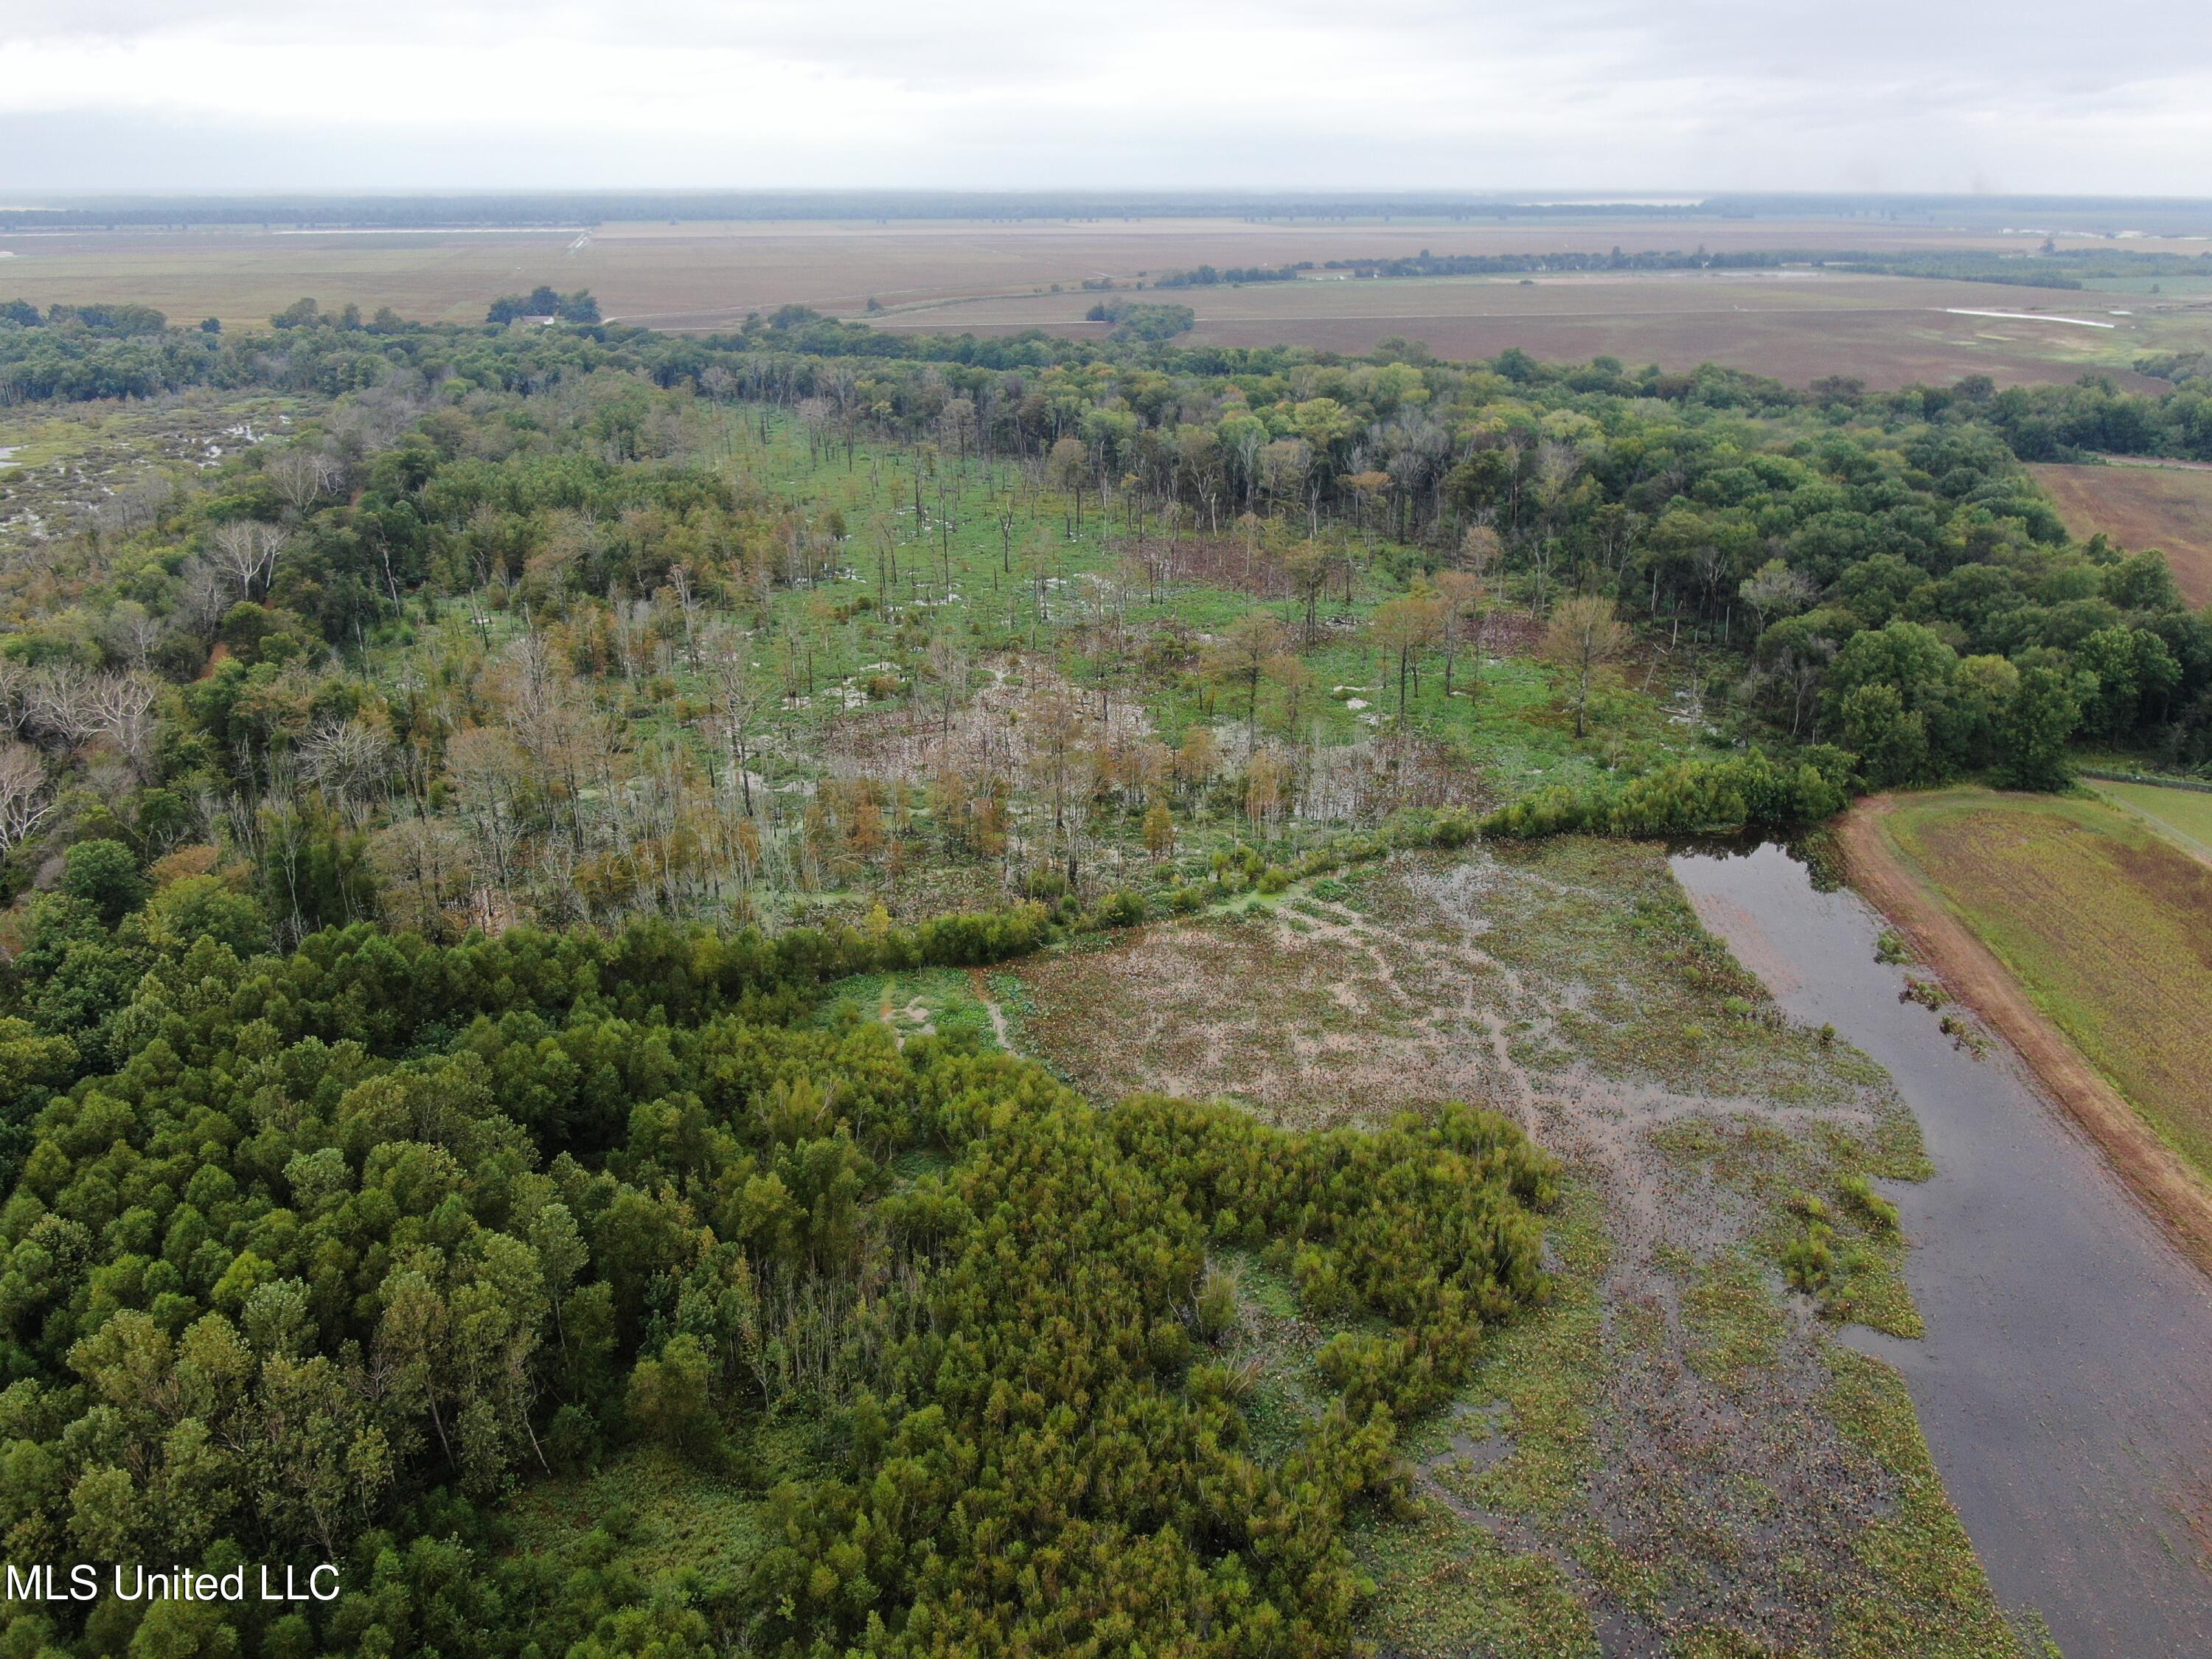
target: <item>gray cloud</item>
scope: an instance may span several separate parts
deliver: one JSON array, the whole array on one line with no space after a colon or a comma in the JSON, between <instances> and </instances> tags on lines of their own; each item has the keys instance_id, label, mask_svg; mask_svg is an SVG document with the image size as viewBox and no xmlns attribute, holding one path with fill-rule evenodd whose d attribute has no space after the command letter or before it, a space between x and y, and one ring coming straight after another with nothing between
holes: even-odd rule
<instances>
[{"instance_id":1,"label":"gray cloud","mask_svg":"<svg viewBox=\"0 0 2212 1659\"><path fill-rule=\"evenodd\" d=\"M242 0L14 0L0 46L0 186L14 190L620 185L1164 185L2014 189L2203 193L2212 143L2212 24L2185 0L2121 0L2100 7L1870 0L1849 9L1804 0L1558 0L1547 7L1436 0L1230 0L1099 11L983 0L957 5L636 0L618 8L550 8L515 0L392 0L377 7Z\"/></svg>"}]
</instances>

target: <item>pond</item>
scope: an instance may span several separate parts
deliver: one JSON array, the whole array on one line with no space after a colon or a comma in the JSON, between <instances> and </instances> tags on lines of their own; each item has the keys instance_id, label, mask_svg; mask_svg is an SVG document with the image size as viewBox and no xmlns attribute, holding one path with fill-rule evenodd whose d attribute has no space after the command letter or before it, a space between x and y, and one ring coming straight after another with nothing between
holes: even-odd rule
<instances>
[{"instance_id":1,"label":"pond","mask_svg":"<svg viewBox=\"0 0 2212 1659\"><path fill-rule=\"evenodd\" d=\"M1777 845L1677 854L1672 866L1705 925L1765 982L1791 1018L1816 1026L1825 1023L1886 1068L1920 1122L1936 1174L1927 1183L1888 1185L1911 1243L1907 1279L1929 1325L1924 1341L1900 1341L1852 1327L1845 1340L1895 1365L1907 1382L1935 1461L2003 1603L2040 1613L2069 1659L2212 1654L2212 1283L2180 1254L1999 1038L1981 1060L1956 1048L1928 1009L1899 1000L1905 969L1875 959L1880 917L1852 892L1817 890L1808 867Z\"/></svg>"}]
</instances>

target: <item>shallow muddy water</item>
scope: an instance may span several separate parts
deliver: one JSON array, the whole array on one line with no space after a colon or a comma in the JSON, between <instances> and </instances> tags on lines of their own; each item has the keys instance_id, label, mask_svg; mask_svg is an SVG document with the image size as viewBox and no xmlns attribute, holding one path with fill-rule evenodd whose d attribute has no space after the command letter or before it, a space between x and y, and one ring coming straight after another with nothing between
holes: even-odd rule
<instances>
[{"instance_id":1,"label":"shallow muddy water","mask_svg":"<svg viewBox=\"0 0 2212 1659\"><path fill-rule=\"evenodd\" d=\"M1762 979L1792 1018L1836 1030L1887 1069L1919 1121L1936 1174L1927 1183L1888 1185L1912 1244L1906 1273L1930 1333L1923 1341L1898 1341L1854 1327L1846 1339L1895 1364L1905 1378L1936 1462L2002 1602L2040 1614L2069 1659L2151 1659L2212 1653L2212 1281L2176 1252L2089 1143L2041 1092L2000 1039L1980 1061L1955 1049L1927 1009L1899 1000L1905 969L1875 961L1878 916L1851 892L1816 892L1805 866L1771 843L1746 854L1681 854L1672 866L1705 926Z\"/></svg>"}]
</instances>

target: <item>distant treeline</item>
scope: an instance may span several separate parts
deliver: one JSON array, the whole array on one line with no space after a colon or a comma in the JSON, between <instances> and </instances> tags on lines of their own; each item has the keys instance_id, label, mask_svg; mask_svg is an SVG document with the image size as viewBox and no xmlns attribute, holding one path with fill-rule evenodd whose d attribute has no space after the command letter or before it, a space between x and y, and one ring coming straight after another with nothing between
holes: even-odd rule
<instances>
[{"instance_id":1,"label":"distant treeline","mask_svg":"<svg viewBox=\"0 0 2212 1659\"><path fill-rule=\"evenodd\" d=\"M1114 325L1113 337L1118 341L1165 341L1191 328L1195 321L1194 313L1188 306L1115 301L1093 305L1085 314L1085 320L1109 322Z\"/></svg>"},{"instance_id":2,"label":"distant treeline","mask_svg":"<svg viewBox=\"0 0 2212 1659\"><path fill-rule=\"evenodd\" d=\"M1932 278L2059 289L2079 289L2095 279L2205 276L2212 273L2212 252L2197 255L2106 250L2046 251L2032 253L1933 252L1895 255L1857 253L1826 255L1827 266L1861 273Z\"/></svg>"},{"instance_id":3,"label":"distant treeline","mask_svg":"<svg viewBox=\"0 0 2212 1659\"><path fill-rule=\"evenodd\" d=\"M1799 265L1861 274L1911 276L2077 290L2089 280L2212 275L2212 251L2198 255L2099 250L2023 252L1957 250L1894 254L1784 248L1752 251L1624 251L1617 246L1608 253L1581 251L1486 254L1433 254L1328 260L1322 268L1363 277L1411 277L1692 270L1771 270ZM1218 274L1215 281L1285 279L1314 266L1308 262L1269 276L1256 271ZM1173 286L1175 272L1155 285Z\"/></svg>"},{"instance_id":4,"label":"distant treeline","mask_svg":"<svg viewBox=\"0 0 2212 1659\"><path fill-rule=\"evenodd\" d=\"M1736 221L1768 217L1798 220L1844 218L1896 225L1939 226L2008 232L2031 226L2040 231L2113 235L2131 232L2166 234L2201 234L2212 229L2212 202L2203 198L2045 195L2017 196L1765 193L1745 193L1707 198L1699 211Z\"/></svg>"},{"instance_id":5,"label":"distant treeline","mask_svg":"<svg viewBox=\"0 0 2212 1659\"><path fill-rule=\"evenodd\" d=\"M13 204L0 211L0 231L230 225L314 227L584 224L640 220L1031 219L1164 217L1341 219L1432 218L1488 221L1838 219L1982 228L2023 224L2107 234L2132 230L2176 234L2212 231L2212 199L2076 197L1737 195L1678 200L1525 199L1460 192L1264 191L992 191L795 190L792 191L593 191L372 195L163 196L135 195L58 196L36 206Z\"/></svg>"},{"instance_id":6,"label":"distant treeline","mask_svg":"<svg viewBox=\"0 0 2212 1659\"><path fill-rule=\"evenodd\" d=\"M1678 251L1626 252L1616 246L1609 253L1587 252L1486 254L1435 254L1425 249L1415 256L1328 260L1323 269L1348 271L1358 277L1413 277L1622 270L1773 268L1786 263L1805 263L1811 256L1784 252L1710 252L1702 247L1688 253Z\"/></svg>"},{"instance_id":7,"label":"distant treeline","mask_svg":"<svg viewBox=\"0 0 2212 1659\"><path fill-rule=\"evenodd\" d=\"M162 333L168 326L166 314L155 307L130 303L94 303L79 307L55 304L43 312L26 301L17 299L0 303L0 322L27 328L51 325L58 328L75 323L90 331L117 337Z\"/></svg>"},{"instance_id":8,"label":"distant treeline","mask_svg":"<svg viewBox=\"0 0 2212 1659\"><path fill-rule=\"evenodd\" d=\"M374 226L573 225L643 221L1114 219L1146 217L1223 217L1279 219L1550 219L1583 216L1601 210L1607 218L1712 217L1697 204L1529 203L1455 193L830 191L672 191L345 196L189 197L130 196L58 198L46 204L0 208L0 231L249 226L299 228Z\"/></svg>"},{"instance_id":9,"label":"distant treeline","mask_svg":"<svg viewBox=\"0 0 2212 1659\"><path fill-rule=\"evenodd\" d=\"M1153 287L1168 289L1294 281L1301 271L1314 269L1311 260L1278 266L1231 267L1218 270L1210 264L1201 264L1194 269L1170 270L1152 280Z\"/></svg>"},{"instance_id":10,"label":"distant treeline","mask_svg":"<svg viewBox=\"0 0 2212 1659\"><path fill-rule=\"evenodd\" d=\"M556 292L549 285L542 284L527 295L509 294L495 300L488 310L486 322L494 325L506 325L532 317L581 324L595 324L600 321L600 307L586 289L565 295Z\"/></svg>"},{"instance_id":11,"label":"distant treeline","mask_svg":"<svg viewBox=\"0 0 2212 1659\"><path fill-rule=\"evenodd\" d=\"M364 320L354 307L330 313L303 300L271 319L283 332L282 351L270 334L170 326L161 312L141 305L94 304L44 312L21 301L0 302L0 403L154 397L204 385L341 394L404 371L512 389L605 366L645 374L659 386L705 387L718 370L752 394L795 401L829 382L836 359L893 381L912 375L899 364L939 365L939 379L1111 364L1179 375L1269 377L1334 365L1434 363L1417 343L1387 339L1364 358L1348 358L1302 346L1173 345L1188 308L1146 307L1142 328L1119 329L1110 340L1072 340L1034 330L1007 337L882 332L793 305L715 336L676 336L622 325L572 324L541 330L407 323L386 307ZM1691 372L1629 368L1609 357L1583 364L1547 364L1511 348L1480 367L1532 392L1545 387L1759 414L1808 407L1853 409L1871 418L1984 421L2023 461L2066 459L2087 452L2212 460L2212 410L2197 357L2145 358L2142 368L2181 382L2168 393L2131 393L2094 376L2073 385L1996 389L1986 376L1967 376L1953 386L1870 391L1851 380L1829 377L1804 388L1708 363Z\"/></svg>"}]
</instances>

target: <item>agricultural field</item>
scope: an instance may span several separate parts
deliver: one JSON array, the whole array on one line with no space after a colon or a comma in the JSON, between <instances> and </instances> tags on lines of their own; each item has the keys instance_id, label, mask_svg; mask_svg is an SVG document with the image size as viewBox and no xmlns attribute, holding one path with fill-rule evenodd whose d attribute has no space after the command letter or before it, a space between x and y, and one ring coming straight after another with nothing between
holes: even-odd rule
<instances>
[{"instance_id":1,"label":"agricultural field","mask_svg":"<svg viewBox=\"0 0 2212 1659\"><path fill-rule=\"evenodd\" d=\"M1765 249L1908 252L1936 246L2020 250L2016 236L1835 222L1672 222L1596 218L1530 225L1407 222L1314 224L1194 219L1109 222L678 222L432 231L135 231L23 234L0 238L0 296L44 305L130 297L187 322L214 316L233 329L258 323L306 295L331 308L390 307L411 321L477 322L492 296L536 286L592 289L607 317L674 331L719 329L791 303L903 328L1001 333L1034 326L1083 337L1085 282L1130 286L1168 270L1450 253ZM1294 343L1358 355L1392 335L1419 340L1443 358L1482 357L1514 345L1545 359L1617 358L1679 369L1710 360L1800 384L1825 374L1852 375L1878 387L1984 373L2003 383L2069 379L2092 368L2130 382L2130 363L2142 351L2200 349L2212 336L2212 318L2171 282L2160 292L2072 293L1803 271L1725 276L1650 273L1626 279L1328 281L1175 292L1200 313L1191 340L1228 344ZM2109 328L1948 313L1972 310L2086 315Z\"/></svg>"},{"instance_id":2,"label":"agricultural field","mask_svg":"<svg viewBox=\"0 0 2212 1659\"><path fill-rule=\"evenodd\" d=\"M1553 1223L1558 1275L1551 1306L1507 1330L1468 1387L1416 1440L1415 1505L1403 1520L1370 1523L1360 1548L1380 1587L1368 1632L1389 1653L1581 1656L1614 1651L2009 1654L2016 1650L1931 1469L1898 1377L1836 1339L1844 1324L1918 1335L1897 1236L1849 1195L1860 1177L1912 1180L1925 1172L1915 1128L1878 1067L1782 1018L1761 988L1701 932L1655 848L1565 840L1464 858L1418 854L1083 950L1055 951L977 978L979 997L1013 1012L1018 1039L1097 1100L1152 1089L1231 1100L1285 1127L1386 1123L1395 1113L1466 1098L1505 1111L1568 1161L1571 1195ZM1836 1228L1839 1266L1813 1319L1784 1275L1814 1216ZM1263 1395L1297 1401L1302 1353L1294 1322L1255 1346ZM1264 1278L1245 1287L1257 1310L1271 1297Z\"/></svg>"},{"instance_id":3,"label":"agricultural field","mask_svg":"<svg viewBox=\"0 0 2212 1659\"><path fill-rule=\"evenodd\" d=\"M2205 1044L2212 1026L2212 869L2131 815L2100 800L2002 795L1978 788L1903 797L1880 825L1895 850L2015 976L2038 1006L2199 1175L2212 1176L2212 1071Z\"/></svg>"},{"instance_id":4,"label":"agricultural field","mask_svg":"<svg viewBox=\"0 0 2212 1659\"><path fill-rule=\"evenodd\" d=\"M2124 782L2099 780L2091 785L2099 794L2117 802L2151 823L2199 858L2212 860L2212 793L2149 783Z\"/></svg>"},{"instance_id":5,"label":"agricultural field","mask_svg":"<svg viewBox=\"0 0 2212 1659\"><path fill-rule=\"evenodd\" d=\"M2144 383L2129 367L2154 338L2195 337L2196 322L2150 314L2148 302L2130 301L2134 315L2111 317L2112 304L2090 293L1998 289L1986 284L1800 270L1359 279L1317 272L1299 282L1176 290L1165 296L1194 309L1194 342L1240 346L1292 342L1362 356L1392 337L1419 341L1445 359L1489 357L1513 346L1549 361L1607 356L1678 369L1710 361L1801 385L1824 374L1847 374L1881 388L1985 374L2002 383L2065 378L2096 368L2126 383ZM872 319L881 328L1001 333L1039 326L1079 337L1103 337L1106 325L1082 320L1097 295L1067 293L917 301ZM2025 313L2009 318L1966 315L1974 310Z\"/></svg>"},{"instance_id":6,"label":"agricultural field","mask_svg":"<svg viewBox=\"0 0 2212 1659\"><path fill-rule=\"evenodd\" d=\"M2031 470L2073 533L2084 538L2101 532L2114 545L2131 550L2154 548L2166 552L2179 586L2193 605L2212 604L2212 467L2118 462L2100 465L2038 465Z\"/></svg>"}]
</instances>

